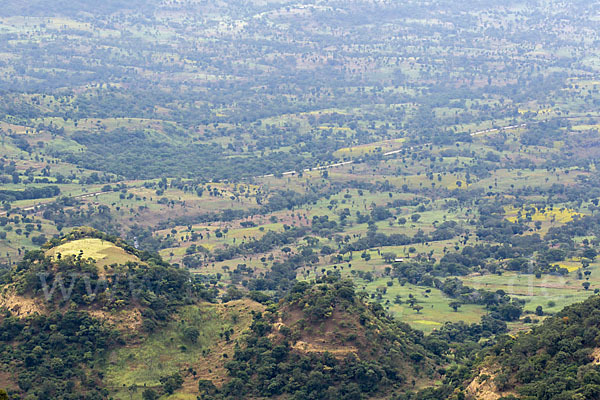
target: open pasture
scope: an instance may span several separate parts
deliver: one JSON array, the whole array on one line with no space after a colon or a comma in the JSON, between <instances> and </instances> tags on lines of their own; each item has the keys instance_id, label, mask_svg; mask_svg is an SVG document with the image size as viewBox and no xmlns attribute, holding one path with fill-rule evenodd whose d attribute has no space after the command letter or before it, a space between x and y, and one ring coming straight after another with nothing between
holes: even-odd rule
<instances>
[{"instance_id":1,"label":"open pasture","mask_svg":"<svg viewBox=\"0 0 600 400\"><path fill-rule=\"evenodd\" d=\"M114 264L125 264L128 262L140 262L138 257L127 252L123 249L110 242L101 239L93 238L86 238L67 242L51 249L47 251L47 255L56 259L60 253L61 257L72 256L76 257L80 255L84 259L91 258L95 260L98 267L102 268Z\"/></svg>"}]
</instances>

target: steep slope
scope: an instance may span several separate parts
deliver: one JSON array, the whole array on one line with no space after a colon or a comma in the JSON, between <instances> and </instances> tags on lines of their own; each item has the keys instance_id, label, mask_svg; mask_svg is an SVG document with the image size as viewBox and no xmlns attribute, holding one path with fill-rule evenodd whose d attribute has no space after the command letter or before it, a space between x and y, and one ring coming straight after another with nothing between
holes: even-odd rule
<instances>
[{"instance_id":1,"label":"steep slope","mask_svg":"<svg viewBox=\"0 0 600 400\"><path fill-rule=\"evenodd\" d=\"M241 340L232 360L225 365L231 378L222 388L218 389L209 381L200 382L202 398L232 398L272 397L285 398L358 399L366 397L376 397L415 388L419 385L430 384L438 377L435 371L436 358L419 343L423 334L387 317L380 305L367 305L355 294L353 284L335 277L326 277L313 284L302 282L296 285L289 296L278 305L269 307L264 313L255 313L249 336Z\"/></svg>"},{"instance_id":2,"label":"steep slope","mask_svg":"<svg viewBox=\"0 0 600 400\"><path fill-rule=\"evenodd\" d=\"M133 338L143 341L150 334L167 326L184 304L197 304L203 294L201 289L196 289L188 272L167 265L159 257L136 251L116 238L88 229L80 229L47 245L48 249L28 252L18 266L2 278L5 283L0 286L0 368L3 372L0 383L8 389L11 397L22 398L29 396L36 398L105 398L109 395L100 366L109 348L121 346ZM59 256L51 252L53 247L79 241L78 245L88 243L90 238L109 242L109 247L128 258L125 264L106 254L106 265L100 269L92 258L84 258L82 254ZM82 247L83 255L89 250Z\"/></svg>"},{"instance_id":3,"label":"steep slope","mask_svg":"<svg viewBox=\"0 0 600 400\"><path fill-rule=\"evenodd\" d=\"M512 396L519 398L552 399L596 399L600 397L600 296L593 296L584 302L567 307L555 316L545 320L543 324L515 338L505 337L488 352L488 356L480 363L477 377L467 386L467 392L470 398L477 399L483 398L492 400Z\"/></svg>"},{"instance_id":4,"label":"steep slope","mask_svg":"<svg viewBox=\"0 0 600 400\"><path fill-rule=\"evenodd\" d=\"M174 313L166 324L153 332L128 340L126 344L108 353L100 369L104 377L104 383L112 396L116 399L138 399L144 391L150 389L153 393L169 395L172 391L178 399L195 399L198 393L198 380L210 380L220 386L228 379L225 365L233 356L236 342L252 323L252 312L262 312L265 307L246 298L221 304L200 303L183 306ZM165 378L177 378L182 385L164 385Z\"/></svg>"}]
</instances>

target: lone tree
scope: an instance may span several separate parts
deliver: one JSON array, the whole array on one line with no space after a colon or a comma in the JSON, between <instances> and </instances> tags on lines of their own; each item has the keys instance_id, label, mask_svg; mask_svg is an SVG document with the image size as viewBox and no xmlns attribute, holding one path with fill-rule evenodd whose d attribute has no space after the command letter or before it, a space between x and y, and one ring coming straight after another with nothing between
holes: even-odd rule
<instances>
[{"instance_id":1,"label":"lone tree","mask_svg":"<svg viewBox=\"0 0 600 400\"><path fill-rule=\"evenodd\" d=\"M134 393L137 393L138 389L137 385L133 384L132 385L128 387L128 391L130 396L130 400L132 400ZM1 396L0 398L1 400Z\"/></svg>"},{"instance_id":2,"label":"lone tree","mask_svg":"<svg viewBox=\"0 0 600 400\"><path fill-rule=\"evenodd\" d=\"M590 286L590 282L583 282L582 285L586 291L587 290L588 290Z\"/></svg>"},{"instance_id":3,"label":"lone tree","mask_svg":"<svg viewBox=\"0 0 600 400\"><path fill-rule=\"evenodd\" d=\"M417 313L418 314L420 314L420 312L423 308L423 306L417 304L412 307Z\"/></svg>"},{"instance_id":4,"label":"lone tree","mask_svg":"<svg viewBox=\"0 0 600 400\"><path fill-rule=\"evenodd\" d=\"M454 302L449 303L449 306L455 311L453 312L457 312L458 310L462 305L463 304L457 301L452 301Z\"/></svg>"},{"instance_id":5,"label":"lone tree","mask_svg":"<svg viewBox=\"0 0 600 400\"><path fill-rule=\"evenodd\" d=\"M597 257L597 252L595 249L589 248L587 249L585 249L583 253L583 257L588 259L592 261Z\"/></svg>"},{"instance_id":6,"label":"lone tree","mask_svg":"<svg viewBox=\"0 0 600 400\"><path fill-rule=\"evenodd\" d=\"M535 314L538 316L542 316L544 315L543 308L541 305L539 305L536 307Z\"/></svg>"},{"instance_id":7,"label":"lone tree","mask_svg":"<svg viewBox=\"0 0 600 400\"><path fill-rule=\"evenodd\" d=\"M390 263L394 261L396 257L396 254L391 252L386 252L381 254L384 260L386 263Z\"/></svg>"},{"instance_id":8,"label":"lone tree","mask_svg":"<svg viewBox=\"0 0 600 400\"><path fill-rule=\"evenodd\" d=\"M157 400L159 397L157 393L153 390L149 388L142 393L142 399L145 400Z\"/></svg>"}]
</instances>

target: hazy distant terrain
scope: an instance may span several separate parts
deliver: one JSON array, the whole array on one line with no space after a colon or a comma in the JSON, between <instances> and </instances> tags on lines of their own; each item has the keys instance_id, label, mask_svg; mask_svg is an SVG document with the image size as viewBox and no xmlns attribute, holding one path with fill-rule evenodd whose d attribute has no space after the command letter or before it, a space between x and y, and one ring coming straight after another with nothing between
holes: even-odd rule
<instances>
[{"instance_id":1,"label":"hazy distant terrain","mask_svg":"<svg viewBox=\"0 0 600 400\"><path fill-rule=\"evenodd\" d=\"M509 395L554 399L563 393L593 396L596 330L583 334L579 348L550 348L517 337L515 347L535 348L553 363L573 366L570 372L534 364L526 371L510 337L548 320L538 335L578 341L571 330L555 337L562 317L597 307L593 300L551 318L566 306L583 301L600 289L599 239L600 73L600 4L587 1L226 1L96 1L5 0L0 8L0 303L13 314L0 318L0 360L10 373L0 372L0 383L13 397L64 398L72 381L90 398L142 398L144 385L165 398L266 398L448 398L453 392L475 397ZM123 273L139 282L162 282L134 294L119 286L114 298L85 294L86 280L75 286L79 297L44 305L38 273L53 279L73 273L93 275L93 283ZM69 325L61 318L33 326L28 314L68 310L81 313L69 316L98 337L75 346L74 353L55 353L45 340L55 326ZM52 386L42 390L39 380L61 359L66 372L51 376ZM23 333L35 328L39 344ZM502 352L503 356L484 364L483 358ZM302 374L292 368L301 361L307 368ZM12 359L10 340L21 350ZM76 334L64 328L65 344ZM556 351L574 356L561 360Z\"/></svg>"}]
</instances>

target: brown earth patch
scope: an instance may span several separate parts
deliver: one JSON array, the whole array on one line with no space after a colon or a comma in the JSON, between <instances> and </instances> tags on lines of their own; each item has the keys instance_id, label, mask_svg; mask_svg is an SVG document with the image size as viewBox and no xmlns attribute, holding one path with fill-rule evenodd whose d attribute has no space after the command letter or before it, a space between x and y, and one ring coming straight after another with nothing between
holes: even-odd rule
<instances>
[{"instance_id":1,"label":"brown earth patch","mask_svg":"<svg viewBox=\"0 0 600 400\"><path fill-rule=\"evenodd\" d=\"M594 349L590 355L590 356L592 359L592 363L596 365L600 364L600 348L594 348Z\"/></svg>"},{"instance_id":2,"label":"brown earth patch","mask_svg":"<svg viewBox=\"0 0 600 400\"><path fill-rule=\"evenodd\" d=\"M469 384L466 389L467 399L482 400L495 400L510 395L516 395L516 393L512 391L503 391L498 388L494 381L494 380L498 373L498 370L492 367L482 367L479 373Z\"/></svg>"},{"instance_id":3,"label":"brown earth patch","mask_svg":"<svg viewBox=\"0 0 600 400\"><path fill-rule=\"evenodd\" d=\"M114 312L110 312L102 310L89 310L88 313L95 318L109 323L115 326L119 330L125 333L131 333L139 331L142 325L142 317L139 309L132 309L122 310Z\"/></svg>"},{"instance_id":4,"label":"brown earth patch","mask_svg":"<svg viewBox=\"0 0 600 400\"><path fill-rule=\"evenodd\" d=\"M4 289L0 295L0 307L8 309L9 311L17 316L24 317L33 314L44 314L46 309L42 301L38 299L21 296L16 294L16 292L14 288L9 287Z\"/></svg>"},{"instance_id":5,"label":"brown earth patch","mask_svg":"<svg viewBox=\"0 0 600 400\"><path fill-rule=\"evenodd\" d=\"M0 388L4 389L15 390L19 390L19 388L15 381L16 378L9 372L7 371L1 371L0 369Z\"/></svg>"},{"instance_id":6,"label":"brown earth patch","mask_svg":"<svg viewBox=\"0 0 600 400\"><path fill-rule=\"evenodd\" d=\"M292 348L298 351L306 353L323 353L327 352L338 358L343 358L350 354L354 354L359 359L361 354L360 348L368 348L363 330L358 328L359 324L357 318L339 310L334 309L331 317L317 324L312 323L309 321L301 321L305 316L303 310L293 307L281 311L285 318L279 320L275 325L276 332L274 332L269 336L275 339L280 336L279 331L285 326L294 331L301 332L301 335L296 342L292 344ZM347 338L353 333L355 339L349 342ZM299 324L305 324L309 330L303 328Z\"/></svg>"},{"instance_id":7,"label":"brown earth patch","mask_svg":"<svg viewBox=\"0 0 600 400\"><path fill-rule=\"evenodd\" d=\"M298 341L291 347L296 350L308 353L314 352L315 353L323 353L328 352L335 356L345 357L350 354L358 355L358 350L355 346L336 347L332 346L322 339L318 339L312 342L314 343L309 343L302 341Z\"/></svg>"}]
</instances>

